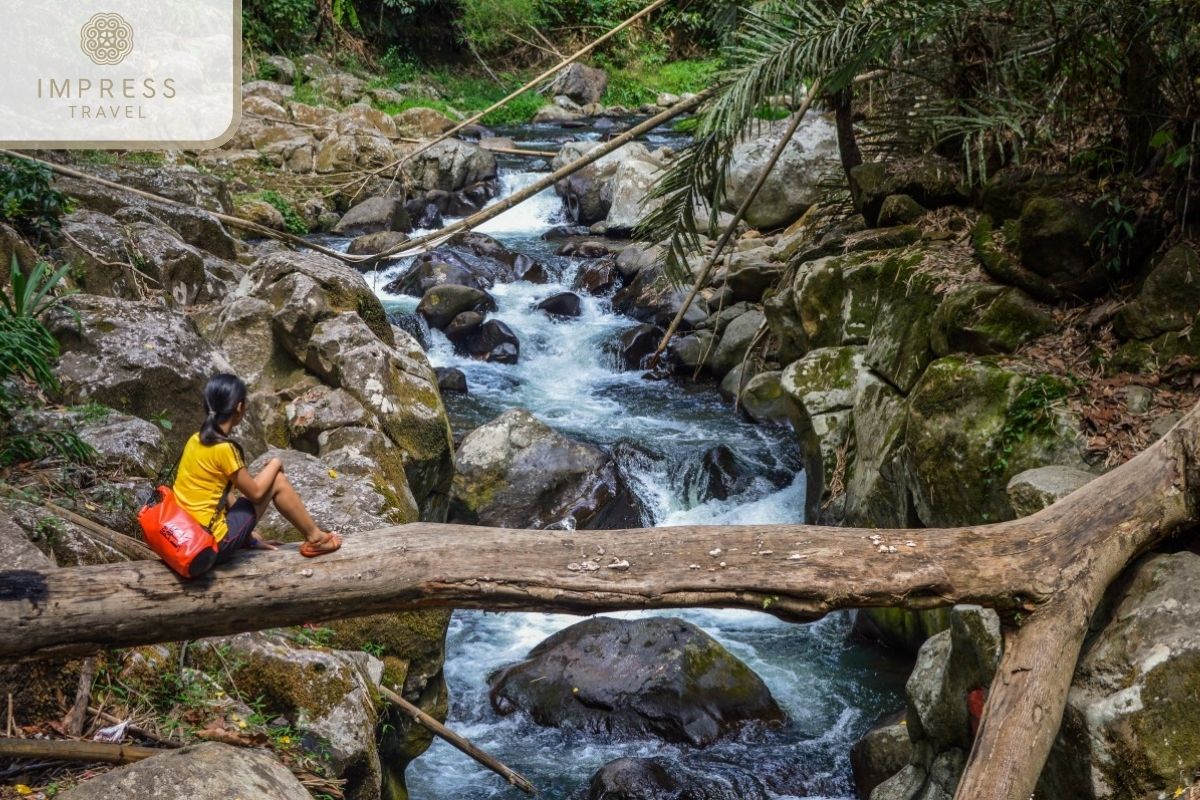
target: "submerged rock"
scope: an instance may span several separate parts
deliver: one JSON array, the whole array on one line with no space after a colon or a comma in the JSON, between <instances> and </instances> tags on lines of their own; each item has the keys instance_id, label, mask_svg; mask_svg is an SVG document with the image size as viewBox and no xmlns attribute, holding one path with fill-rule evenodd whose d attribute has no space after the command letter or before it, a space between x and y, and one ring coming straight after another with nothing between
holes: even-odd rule
<instances>
[{"instance_id":1,"label":"submerged rock","mask_svg":"<svg viewBox=\"0 0 1200 800\"><path fill-rule=\"evenodd\" d=\"M570 440L521 409L513 409L467 435L459 448L451 502L451 521L511 528L544 528L564 526L574 528L635 527L640 518L638 503L620 477L611 458L597 447Z\"/></svg>"},{"instance_id":2,"label":"submerged rock","mask_svg":"<svg viewBox=\"0 0 1200 800\"><path fill-rule=\"evenodd\" d=\"M465 374L461 369L444 367L442 368L436 368L439 388L443 393L451 393L468 394L468 382Z\"/></svg>"},{"instance_id":3,"label":"submerged rock","mask_svg":"<svg viewBox=\"0 0 1200 800\"><path fill-rule=\"evenodd\" d=\"M653 737L703 748L750 722L779 723L786 717L758 676L702 630L682 620L663 618L627 620L600 617L586 620L557 633L534 648L525 661L502 669L489 676L492 706L503 715L525 710L537 724L618 737Z\"/></svg>"},{"instance_id":4,"label":"submerged rock","mask_svg":"<svg viewBox=\"0 0 1200 800\"><path fill-rule=\"evenodd\" d=\"M691 760L685 762L664 758L621 758L604 765L593 776L587 785L581 787L571 796L571 800L766 800L768 793L761 780L748 770L734 765L721 762L708 763Z\"/></svg>"},{"instance_id":5,"label":"submerged rock","mask_svg":"<svg viewBox=\"0 0 1200 800\"><path fill-rule=\"evenodd\" d=\"M164 750L160 755L107 772L80 783L58 796L64 800L127 800L131 798L170 797L176 800L210 800L214 798L253 797L257 800L310 800L311 795L289 769L262 750L237 747L208 741L176 750Z\"/></svg>"},{"instance_id":6,"label":"submerged rock","mask_svg":"<svg viewBox=\"0 0 1200 800\"><path fill-rule=\"evenodd\" d=\"M578 295L571 292L559 292L537 303L536 308L554 317L570 318L579 317L582 313L582 302Z\"/></svg>"}]
</instances>

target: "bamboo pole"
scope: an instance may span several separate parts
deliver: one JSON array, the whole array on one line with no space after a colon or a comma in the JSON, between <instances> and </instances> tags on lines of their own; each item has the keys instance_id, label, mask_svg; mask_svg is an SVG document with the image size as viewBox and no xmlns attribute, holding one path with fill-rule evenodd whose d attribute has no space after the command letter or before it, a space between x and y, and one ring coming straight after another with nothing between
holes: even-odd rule
<instances>
[{"instance_id":1,"label":"bamboo pole","mask_svg":"<svg viewBox=\"0 0 1200 800\"><path fill-rule=\"evenodd\" d=\"M722 253L732 239L737 227L764 186L767 180L810 108L819 91L819 82L815 82L801 106L793 116L779 143L774 149L760 176L726 228L665 333L649 362L649 370L657 367L660 359L698 293L710 276Z\"/></svg>"},{"instance_id":2,"label":"bamboo pole","mask_svg":"<svg viewBox=\"0 0 1200 800\"><path fill-rule=\"evenodd\" d=\"M564 67L568 66L654 11L665 5L670 0L655 0L653 2L606 33L573 53L511 93L482 111L468 118L416 150L393 162L369 173L365 176L355 196L359 193L369 178L394 168L396 172L393 176L393 182L401 165L434 146L450 138L467 127L478 122L486 116L551 77Z\"/></svg>"},{"instance_id":3,"label":"bamboo pole","mask_svg":"<svg viewBox=\"0 0 1200 800\"><path fill-rule=\"evenodd\" d=\"M383 686L379 686L380 692L386 700L410 716L414 721L490 770L504 778L512 785L531 795L537 794L536 789L531 782L470 742L452 731L395 692Z\"/></svg>"},{"instance_id":4,"label":"bamboo pole","mask_svg":"<svg viewBox=\"0 0 1200 800\"><path fill-rule=\"evenodd\" d=\"M162 749L107 743L69 740L0 738L0 759L46 759L89 763L98 762L122 764L138 761L166 752Z\"/></svg>"}]
</instances>

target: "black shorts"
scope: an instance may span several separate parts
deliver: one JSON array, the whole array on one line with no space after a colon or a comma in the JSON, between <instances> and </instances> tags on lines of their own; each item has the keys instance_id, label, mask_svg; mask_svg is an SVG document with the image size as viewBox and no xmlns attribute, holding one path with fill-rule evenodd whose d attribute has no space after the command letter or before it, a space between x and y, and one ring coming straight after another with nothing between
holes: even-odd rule
<instances>
[{"instance_id":1,"label":"black shorts","mask_svg":"<svg viewBox=\"0 0 1200 800\"><path fill-rule=\"evenodd\" d=\"M227 510L226 519L228 528L225 536L218 544L218 555L215 563L224 563L230 561L237 550L255 546L252 534L257 522L255 507L247 498L240 498Z\"/></svg>"}]
</instances>

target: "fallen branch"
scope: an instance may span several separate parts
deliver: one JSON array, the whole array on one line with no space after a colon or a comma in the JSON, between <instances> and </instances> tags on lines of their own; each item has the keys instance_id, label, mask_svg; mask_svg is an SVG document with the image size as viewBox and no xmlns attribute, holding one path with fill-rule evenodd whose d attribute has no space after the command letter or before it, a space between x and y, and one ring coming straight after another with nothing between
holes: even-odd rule
<instances>
[{"instance_id":1,"label":"fallen branch","mask_svg":"<svg viewBox=\"0 0 1200 800\"><path fill-rule=\"evenodd\" d=\"M135 762L163 753L163 749L116 744L73 740L0 738L0 759L44 759L88 763L101 763L123 764Z\"/></svg>"},{"instance_id":2,"label":"fallen branch","mask_svg":"<svg viewBox=\"0 0 1200 800\"><path fill-rule=\"evenodd\" d=\"M89 656L82 661L76 695L74 702L63 721L63 728L69 736L78 737L82 735L86 719L91 692L91 688L96 672L96 660L95 656Z\"/></svg>"},{"instance_id":3,"label":"fallen branch","mask_svg":"<svg viewBox=\"0 0 1200 800\"><path fill-rule=\"evenodd\" d=\"M405 700L402 696L386 687L380 686L380 692L387 701L396 706L420 725L490 770L504 778L512 785L531 795L537 794L536 788L531 782L467 740L447 728L415 705Z\"/></svg>"}]
</instances>

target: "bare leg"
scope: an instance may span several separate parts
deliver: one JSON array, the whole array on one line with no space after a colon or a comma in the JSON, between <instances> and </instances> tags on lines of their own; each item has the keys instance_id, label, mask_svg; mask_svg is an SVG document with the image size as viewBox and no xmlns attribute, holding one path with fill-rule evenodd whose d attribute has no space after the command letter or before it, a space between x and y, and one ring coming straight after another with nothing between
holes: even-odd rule
<instances>
[{"instance_id":1,"label":"bare leg","mask_svg":"<svg viewBox=\"0 0 1200 800\"><path fill-rule=\"evenodd\" d=\"M307 510L298 494L284 473L279 473L272 486L270 494L256 505L256 516L261 519L269 504L274 504L276 508L304 537L309 542L318 543L326 538L326 533L319 528Z\"/></svg>"}]
</instances>

